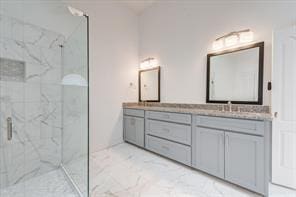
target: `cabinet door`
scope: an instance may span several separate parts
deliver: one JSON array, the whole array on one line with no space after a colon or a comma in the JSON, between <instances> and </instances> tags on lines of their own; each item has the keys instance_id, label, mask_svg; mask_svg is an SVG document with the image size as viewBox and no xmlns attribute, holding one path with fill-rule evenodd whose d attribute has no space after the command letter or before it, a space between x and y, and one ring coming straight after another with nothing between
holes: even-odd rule
<instances>
[{"instance_id":1,"label":"cabinet door","mask_svg":"<svg viewBox=\"0 0 296 197\"><path fill-rule=\"evenodd\" d=\"M124 140L137 145L140 146L144 147L144 118L141 118L129 116L124 116Z\"/></svg>"},{"instance_id":2,"label":"cabinet door","mask_svg":"<svg viewBox=\"0 0 296 197\"><path fill-rule=\"evenodd\" d=\"M192 148L193 153L192 154L192 166L196 168L218 177L224 178L224 131L217 130L213 129L199 127L195 127L193 131Z\"/></svg>"},{"instance_id":3,"label":"cabinet door","mask_svg":"<svg viewBox=\"0 0 296 197\"><path fill-rule=\"evenodd\" d=\"M255 191L259 193L264 193L264 141L263 137L253 136L249 135L225 132L225 179L231 182L242 186Z\"/></svg>"}]
</instances>

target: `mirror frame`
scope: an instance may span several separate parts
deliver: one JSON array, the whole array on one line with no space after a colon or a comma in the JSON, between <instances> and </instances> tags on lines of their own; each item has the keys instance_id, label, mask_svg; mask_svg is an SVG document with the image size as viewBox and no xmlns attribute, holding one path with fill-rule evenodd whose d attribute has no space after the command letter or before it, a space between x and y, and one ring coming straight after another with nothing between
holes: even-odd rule
<instances>
[{"instance_id":1,"label":"mirror frame","mask_svg":"<svg viewBox=\"0 0 296 197\"><path fill-rule=\"evenodd\" d=\"M258 42L260 43L256 43L236 48L222 51L221 52L213 53L207 55L207 68L206 95L206 103L227 103L230 101L222 100L211 100L210 97L210 67L211 69L210 61L211 57L216 56L222 55L226 54L240 51L259 47L259 57L258 64L259 62L258 73L258 97L257 101L231 101L232 104L247 104L258 105L262 105L263 101L263 79L264 59L264 42Z\"/></svg>"},{"instance_id":2,"label":"mirror frame","mask_svg":"<svg viewBox=\"0 0 296 197\"><path fill-rule=\"evenodd\" d=\"M140 70L138 74L138 80L139 84L137 85L139 85L138 89L139 89L138 93L139 91L139 102L160 102L160 66L156 67L150 69ZM151 70L156 70L158 74L158 86L157 84L158 90L158 96L157 100L142 100L141 95L141 73L148 71L153 71Z\"/></svg>"}]
</instances>

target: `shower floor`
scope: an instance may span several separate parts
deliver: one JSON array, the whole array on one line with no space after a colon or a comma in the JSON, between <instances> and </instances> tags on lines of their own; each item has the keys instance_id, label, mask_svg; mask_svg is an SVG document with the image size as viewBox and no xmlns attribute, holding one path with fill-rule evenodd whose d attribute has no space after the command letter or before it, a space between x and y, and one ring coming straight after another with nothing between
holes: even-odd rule
<instances>
[{"instance_id":1,"label":"shower floor","mask_svg":"<svg viewBox=\"0 0 296 197\"><path fill-rule=\"evenodd\" d=\"M0 197L78 197L77 193L76 192L68 182L62 170L60 169L56 169L58 170L52 171L41 176L39 176L7 188L3 189L0 190Z\"/></svg>"}]
</instances>

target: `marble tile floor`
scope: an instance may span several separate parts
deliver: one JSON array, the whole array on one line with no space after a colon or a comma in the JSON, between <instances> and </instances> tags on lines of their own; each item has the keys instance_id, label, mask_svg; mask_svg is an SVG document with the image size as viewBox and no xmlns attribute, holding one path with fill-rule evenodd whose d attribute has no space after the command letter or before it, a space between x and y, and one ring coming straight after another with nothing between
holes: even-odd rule
<instances>
[{"instance_id":1,"label":"marble tile floor","mask_svg":"<svg viewBox=\"0 0 296 197\"><path fill-rule=\"evenodd\" d=\"M77 193L73 190L72 186L68 183L64 174L61 169L57 169L57 170L52 171L43 175L30 179L26 181L4 189L0 190L0 197L78 197Z\"/></svg>"},{"instance_id":2,"label":"marble tile floor","mask_svg":"<svg viewBox=\"0 0 296 197\"><path fill-rule=\"evenodd\" d=\"M257 197L259 195L231 184L225 182L213 177L174 162L126 143L123 143L92 154L90 158L90 196L93 197L176 197ZM270 184L270 197L296 197L296 191L277 186Z\"/></svg>"},{"instance_id":3,"label":"marble tile floor","mask_svg":"<svg viewBox=\"0 0 296 197\"><path fill-rule=\"evenodd\" d=\"M260 195L251 192L208 175L144 150L135 146L125 143L123 143L103 150L90 155L90 197L259 197ZM68 183L62 171L59 169L8 188L0 190L0 197L79 197ZM270 184L270 197L296 197L296 191Z\"/></svg>"}]
</instances>

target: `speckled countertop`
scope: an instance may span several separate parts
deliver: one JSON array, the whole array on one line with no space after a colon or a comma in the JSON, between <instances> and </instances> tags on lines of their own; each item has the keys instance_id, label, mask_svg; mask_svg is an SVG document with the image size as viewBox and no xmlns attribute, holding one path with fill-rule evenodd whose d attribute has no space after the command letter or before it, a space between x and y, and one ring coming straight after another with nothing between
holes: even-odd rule
<instances>
[{"instance_id":1,"label":"speckled countertop","mask_svg":"<svg viewBox=\"0 0 296 197\"><path fill-rule=\"evenodd\" d=\"M203 115L219 117L239 118L242 119L261 120L272 121L272 116L270 112L270 106L246 105L236 105L232 104L231 106L223 104L187 104L165 103L123 103L123 108L148 110L157 111L171 112L180 113L187 113L195 115Z\"/></svg>"}]
</instances>

